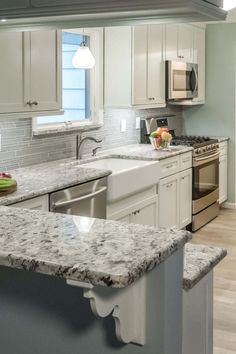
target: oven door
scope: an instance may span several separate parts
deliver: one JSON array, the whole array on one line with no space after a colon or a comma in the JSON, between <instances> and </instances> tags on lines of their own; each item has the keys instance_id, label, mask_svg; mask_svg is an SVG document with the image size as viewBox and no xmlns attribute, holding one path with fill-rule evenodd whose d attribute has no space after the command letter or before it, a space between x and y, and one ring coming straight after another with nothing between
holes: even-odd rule
<instances>
[{"instance_id":1,"label":"oven door","mask_svg":"<svg viewBox=\"0 0 236 354\"><path fill-rule=\"evenodd\" d=\"M178 62L167 61L167 100L177 100L190 99L194 98L198 96L198 65L190 63Z\"/></svg>"},{"instance_id":2,"label":"oven door","mask_svg":"<svg viewBox=\"0 0 236 354\"><path fill-rule=\"evenodd\" d=\"M195 157L193 160L193 213L195 214L199 212L217 201L219 197L219 152L212 154L213 153L200 157Z\"/></svg>"}]
</instances>

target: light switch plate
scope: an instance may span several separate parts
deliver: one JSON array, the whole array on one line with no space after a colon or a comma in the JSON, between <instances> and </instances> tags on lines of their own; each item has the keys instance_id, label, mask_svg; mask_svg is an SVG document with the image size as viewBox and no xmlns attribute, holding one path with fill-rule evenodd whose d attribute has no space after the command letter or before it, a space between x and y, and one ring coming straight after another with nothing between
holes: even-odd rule
<instances>
[{"instance_id":1,"label":"light switch plate","mask_svg":"<svg viewBox=\"0 0 236 354\"><path fill-rule=\"evenodd\" d=\"M136 129L140 129L140 119L141 121L140 117L136 117Z\"/></svg>"},{"instance_id":2,"label":"light switch plate","mask_svg":"<svg viewBox=\"0 0 236 354\"><path fill-rule=\"evenodd\" d=\"M121 133L126 132L126 120L122 119L124 120L121 120L121 122L120 129Z\"/></svg>"}]
</instances>

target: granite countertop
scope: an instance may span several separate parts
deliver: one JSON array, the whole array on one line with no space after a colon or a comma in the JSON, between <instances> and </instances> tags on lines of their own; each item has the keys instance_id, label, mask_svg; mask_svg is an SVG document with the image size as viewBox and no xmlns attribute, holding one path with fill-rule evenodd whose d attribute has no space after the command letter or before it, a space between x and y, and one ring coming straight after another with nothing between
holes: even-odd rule
<instances>
[{"instance_id":1,"label":"granite countertop","mask_svg":"<svg viewBox=\"0 0 236 354\"><path fill-rule=\"evenodd\" d=\"M77 164L69 163L70 159L66 160L62 160L40 164L14 170L10 171L10 172L13 177L17 181L18 187L17 191L4 197L0 197L0 205L8 205L49 193L72 186L84 183L96 179L108 176L112 172L107 170L101 170L83 167Z\"/></svg>"},{"instance_id":2,"label":"granite countertop","mask_svg":"<svg viewBox=\"0 0 236 354\"><path fill-rule=\"evenodd\" d=\"M201 245L197 245L189 243L185 247L185 257L184 274L183 287L185 291L189 291L221 261L228 254L226 249L210 246Z\"/></svg>"},{"instance_id":3,"label":"granite countertop","mask_svg":"<svg viewBox=\"0 0 236 354\"><path fill-rule=\"evenodd\" d=\"M151 161L156 161L181 154L192 150L193 149L185 146L172 147L169 151L157 151L153 149L151 145L137 144L100 152L96 158L89 158L87 157L80 161L75 160L74 158L39 164L13 170L9 171L18 184L18 190L12 194L10 194L5 197L0 197L0 205L10 205L25 200L83 183L99 178L107 176L112 173L110 171L83 167L83 164L97 159L113 157L131 159L135 159Z\"/></svg>"},{"instance_id":4,"label":"granite countertop","mask_svg":"<svg viewBox=\"0 0 236 354\"><path fill-rule=\"evenodd\" d=\"M6 207L1 206L0 211L0 266L3 266L36 272L62 278L89 283L93 285L99 285L117 288L125 287L137 280L169 257L178 249L182 248L191 239L191 235L188 231L167 230L132 224L128 224L112 221L37 211Z\"/></svg>"},{"instance_id":5,"label":"granite countertop","mask_svg":"<svg viewBox=\"0 0 236 354\"><path fill-rule=\"evenodd\" d=\"M110 154L114 157L124 158L135 159L150 160L159 161L164 159L182 154L188 152L193 151L193 147L181 146L172 146L167 150L154 150L151 144L137 144L135 145L130 145L115 149L113 152L111 149Z\"/></svg>"}]
</instances>

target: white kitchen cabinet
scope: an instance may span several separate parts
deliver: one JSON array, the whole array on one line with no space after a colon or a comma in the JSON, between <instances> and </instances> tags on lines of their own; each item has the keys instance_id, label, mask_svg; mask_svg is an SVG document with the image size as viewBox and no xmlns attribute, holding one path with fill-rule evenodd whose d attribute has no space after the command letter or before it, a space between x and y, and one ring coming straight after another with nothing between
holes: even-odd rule
<instances>
[{"instance_id":1,"label":"white kitchen cabinet","mask_svg":"<svg viewBox=\"0 0 236 354\"><path fill-rule=\"evenodd\" d=\"M46 195L37 197L31 199L16 203L10 206L13 207L26 209L30 209L44 211L49 211L49 199L48 195Z\"/></svg>"},{"instance_id":2,"label":"white kitchen cabinet","mask_svg":"<svg viewBox=\"0 0 236 354\"><path fill-rule=\"evenodd\" d=\"M1 50L0 63L1 84L0 85L0 114L23 113L27 116L33 112L53 111L59 111L61 108L61 52L60 48L61 44L60 35L60 31L49 31L21 32L1 32L0 37L0 46Z\"/></svg>"},{"instance_id":3,"label":"white kitchen cabinet","mask_svg":"<svg viewBox=\"0 0 236 354\"><path fill-rule=\"evenodd\" d=\"M166 106L165 97L165 68L163 55L164 25L142 25L133 27L111 27L105 28L104 75L105 86L104 105L106 107L129 108L133 106L139 108L157 108Z\"/></svg>"},{"instance_id":4,"label":"white kitchen cabinet","mask_svg":"<svg viewBox=\"0 0 236 354\"><path fill-rule=\"evenodd\" d=\"M181 229L185 227L191 223L192 221L192 169L189 169L184 171L180 172L179 177L179 228Z\"/></svg>"},{"instance_id":5,"label":"white kitchen cabinet","mask_svg":"<svg viewBox=\"0 0 236 354\"><path fill-rule=\"evenodd\" d=\"M166 60L176 61L193 62L194 35L193 27L191 25L179 24L168 24L165 28L165 56Z\"/></svg>"},{"instance_id":6,"label":"white kitchen cabinet","mask_svg":"<svg viewBox=\"0 0 236 354\"><path fill-rule=\"evenodd\" d=\"M192 223L192 151L180 155L161 160L160 165L161 179L159 183L158 198L159 201L158 206L159 219L157 224L161 227L176 227L181 229Z\"/></svg>"},{"instance_id":7,"label":"white kitchen cabinet","mask_svg":"<svg viewBox=\"0 0 236 354\"><path fill-rule=\"evenodd\" d=\"M27 100L24 83L26 78L27 59L25 57L24 47L26 34L23 32L1 32L0 37L0 48L1 52L0 59L0 75L1 79L0 88L0 113L13 112L22 112L28 110L28 107L26 105Z\"/></svg>"},{"instance_id":8,"label":"white kitchen cabinet","mask_svg":"<svg viewBox=\"0 0 236 354\"><path fill-rule=\"evenodd\" d=\"M105 46L104 47L104 105L110 107L118 107L122 108L127 107L131 107L132 66L132 50L131 46L132 38L132 28L128 25L123 27L109 27L105 28L104 33Z\"/></svg>"},{"instance_id":9,"label":"white kitchen cabinet","mask_svg":"<svg viewBox=\"0 0 236 354\"><path fill-rule=\"evenodd\" d=\"M61 64L61 36L60 32L52 30L38 31L30 32L30 95L29 102L34 102L38 104L30 106L30 110L37 111L61 110L61 96L62 92L61 83L61 77L62 73Z\"/></svg>"},{"instance_id":10,"label":"white kitchen cabinet","mask_svg":"<svg viewBox=\"0 0 236 354\"><path fill-rule=\"evenodd\" d=\"M227 142L223 142L219 144L220 149L219 166L219 203L221 204L227 200L227 193L228 195L227 186L227 179L228 173L227 175L228 165L228 156L227 158L228 150L228 144Z\"/></svg>"},{"instance_id":11,"label":"white kitchen cabinet","mask_svg":"<svg viewBox=\"0 0 236 354\"><path fill-rule=\"evenodd\" d=\"M159 219L159 223L158 221L159 226L164 228L169 227L174 227L179 228L179 174L175 174L168 177L161 179L159 183L159 190L158 197L159 203L158 202Z\"/></svg>"},{"instance_id":12,"label":"white kitchen cabinet","mask_svg":"<svg viewBox=\"0 0 236 354\"><path fill-rule=\"evenodd\" d=\"M151 226L158 227L158 200L156 192L156 186L150 189L137 194L114 203L108 206L107 211L107 219L114 220L129 223L134 223L138 224ZM147 194L147 197L144 195Z\"/></svg>"},{"instance_id":13,"label":"white kitchen cabinet","mask_svg":"<svg viewBox=\"0 0 236 354\"><path fill-rule=\"evenodd\" d=\"M156 107L165 105L165 72L163 52L164 29L164 25L144 25L142 26L137 26L133 27L133 45L132 56L133 60L132 65L133 70L132 83L132 103L134 106L139 105L153 105Z\"/></svg>"}]
</instances>

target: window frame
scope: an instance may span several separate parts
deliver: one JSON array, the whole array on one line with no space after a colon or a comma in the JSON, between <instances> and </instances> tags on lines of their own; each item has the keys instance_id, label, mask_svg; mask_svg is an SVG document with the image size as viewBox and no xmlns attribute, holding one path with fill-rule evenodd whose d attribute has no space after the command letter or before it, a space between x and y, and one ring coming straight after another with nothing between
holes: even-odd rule
<instances>
[{"instance_id":1,"label":"window frame","mask_svg":"<svg viewBox=\"0 0 236 354\"><path fill-rule=\"evenodd\" d=\"M41 113L38 117L32 117L32 125L33 135L37 135L51 132L53 133L58 130L60 131L81 130L87 130L92 129L103 124L103 54L103 38L104 28L93 28L83 29L79 28L77 29L65 29L61 30L61 34L63 31L68 32L83 34L90 37L90 48L94 56L96 61L96 65L90 72L90 110L91 114L89 118L83 120L73 121L70 124L70 121L59 122L40 124L38 124L37 118L44 116ZM59 111L47 112L46 116L53 116L57 115L59 116L63 115L63 108ZM62 90L62 79L61 81L61 92ZM62 56L62 50L60 54ZM62 69L61 74L62 76Z\"/></svg>"}]
</instances>

